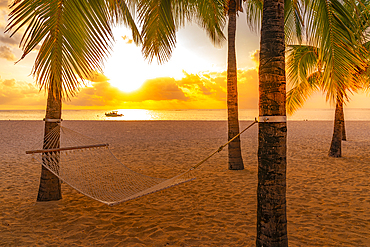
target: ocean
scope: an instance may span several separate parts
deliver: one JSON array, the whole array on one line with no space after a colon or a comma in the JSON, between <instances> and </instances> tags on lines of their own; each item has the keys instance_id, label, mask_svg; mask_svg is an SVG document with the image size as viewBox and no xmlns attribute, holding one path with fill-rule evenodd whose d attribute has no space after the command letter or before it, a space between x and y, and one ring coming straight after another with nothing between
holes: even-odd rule
<instances>
[{"instance_id":1,"label":"ocean","mask_svg":"<svg viewBox=\"0 0 370 247\"><path fill-rule=\"evenodd\" d=\"M219 121L227 120L227 109L209 110L155 110L133 109L116 109L119 113L124 115L121 117L105 117L105 110L63 110L62 117L65 120L128 120L194 120ZM312 120L325 121L332 121L334 118L334 109L302 109L297 111L294 115L288 116L288 120L293 121L308 121ZM45 110L0 110L0 120L42 120L45 115ZM370 121L370 109L345 109L345 120L362 121ZM254 120L258 115L258 109L241 109L239 112L239 120Z\"/></svg>"}]
</instances>

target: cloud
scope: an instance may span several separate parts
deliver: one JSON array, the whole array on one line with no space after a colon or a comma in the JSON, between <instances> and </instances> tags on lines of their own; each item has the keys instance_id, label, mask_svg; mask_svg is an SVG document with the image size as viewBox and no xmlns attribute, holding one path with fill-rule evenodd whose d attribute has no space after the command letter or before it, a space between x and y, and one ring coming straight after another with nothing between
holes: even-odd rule
<instances>
[{"instance_id":1,"label":"cloud","mask_svg":"<svg viewBox=\"0 0 370 247\"><path fill-rule=\"evenodd\" d=\"M90 80L92 81L91 85L80 90L80 93L74 98L66 102L66 105L70 107L102 107L154 109L222 109L226 108L226 96L227 92L226 83L226 72L204 72L196 74L188 74L185 72L183 78L178 80L168 77L163 77L147 80L140 89L130 93L123 92L109 83L109 79L100 73ZM243 109L248 108L257 108L258 100L258 75L255 69L238 70L239 98L239 108Z\"/></svg>"},{"instance_id":2,"label":"cloud","mask_svg":"<svg viewBox=\"0 0 370 247\"><path fill-rule=\"evenodd\" d=\"M0 9L7 9L8 8L8 4L11 2L7 0L0 0Z\"/></svg>"},{"instance_id":3,"label":"cloud","mask_svg":"<svg viewBox=\"0 0 370 247\"><path fill-rule=\"evenodd\" d=\"M126 36L122 36L122 38L126 43L127 44L132 44L133 42L133 40L129 38L125 35Z\"/></svg>"},{"instance_id":4,"label":"cloud","mask_svg":"<svg viewBox=\"0 0 370 247\"><path fill-rule=\"evenodd\" d=\"M16 59L15 55L12 52L9 47L5 46L0 46L0 58L7 59L5 60L11 61L15 61Z\"/></svg>"},{"instance_id":5,"label":"cloud","mask_svg":"<svg viewBox=\"0 0 370 247\"><path fill-rule=\"evenodd\" d=\"M17 33L15 35L10 38L8 35L0 34L0 42L2 42L2 43L16 47L18 46L22 37L21 34Z\"/></svg>"},{"instance_id":6,"label":"cloud","mask_svg":"<svg viewBox=\"0 0 370 247\"><path fill-rule=\"evenodd\" d=\"M108 82L109 80L109 78L108 78L103 74L99 72L95 71L89 78L85 78L88 80L92 82Z\"/></svg>"},{"instance_id":7,"label":"cloud","mask_svg":"<svg viewBox=\"0 0 370 247\"><path fill-rule=\"evenodd\" d=\"M188 97L184 93L179 87L175 79L167 77L158 78L147 80L140 89L132 93L127 95L127 98L138 101L149 100L174 100L174 99L183 101L187 101Z\"/></svg>"},{"instance_id":8,"label":"cloud","mask_svg":"<svg viewBox=\"0 0 370 247\"><path fill-rule=\"evenodd\" d=\"M251 60L256 64L257 67L259 64L259 60L260 50L258 49L256 50L252 53L250 53Z\"/></svg>"},{"instance_id":9,"label":"cloud","mask_svg":"<svg viewBox=\"0 0 370 247\"><path fill-rule=\"evenodd\" d=\"M247 70L239 70L238 73L238 80L239 108L244 109L254 109L258 108L259 92L259 82L258 73L257 69L251 69Z\"/></svg>"},{"instance_id":10,"label":"cloud","mask_svg":"<svg viewBox=\"0 0 370 247\"><path fill-rule=\"evenodd\" d=\"M2 33L5 31L1 29L4 29L7 24L8 15L9 11L8 4L12 3L11 2L11 0L0 0L0 29L0 33Z\"/></svg>"},{"instance_id":11,"label":"cloud","mask_svg":"<svg viewBox=\"0 0 370 247\"><path fill-rule=\"evenodd\" d=\"M4 80L2 83L3 85L9 87L13 87L15 84L15 79L12 79L8 80Z\"/></svg>"},{"instance_id":12,"label":"cloud","mask_svg":"<svg viewBox=\"0 0 370 247\"><path fill-rule=\"evenodd\" d=\"M90 79L91 83L87 86L81 89L77 96L65 101L64 104L64 109L77 109L86 108L95 109L99 108L154 109L224 109L227 107L226 102L227 91L226 84L226 72L208 72L210 71L196 74L190 74L184 73L184 77L178 80L168 77L163 77L147 80L140 89L129 93L123 92L109 83L109 79L101 73L97 73ZM13 79L0 79L0 109L41 109L45 108L46 96L44 92L40 92L35 84ZM239 108L242 109L252 108L256 109L258 105L258 72L254 69L245 70L241 69L238 73Z\"/></svg>"},{"instance_id":13,"label":"cloud","mask_svg":"<svg viewBox=\"0 0 370 247\"><path fill-rule=\"evenodd\" d=\"M45 94L40 93L39 89L33 84L23 81L18 81L14 79L0 79L0 109L26 109L24 108L32 109L41 108L45 106Z\"/></svg>"},{"instance_id":14,"label":"cloud","mask_svg":"<svg viewBox=\"0 0 370 247\"><path fill-rule=\"evenodd\" d=\"M134 104L145 102L159 102L175 100L176 101L187 101L187 97L178 86L173 78L159 78L147 80L139 90L129 93L122 92L117 88L108 83L109 79L99 73L92 82L92 85L81 89L77 97L65 103L72 106L115 106L129 103Z\"/></svg>"}]
</instances>

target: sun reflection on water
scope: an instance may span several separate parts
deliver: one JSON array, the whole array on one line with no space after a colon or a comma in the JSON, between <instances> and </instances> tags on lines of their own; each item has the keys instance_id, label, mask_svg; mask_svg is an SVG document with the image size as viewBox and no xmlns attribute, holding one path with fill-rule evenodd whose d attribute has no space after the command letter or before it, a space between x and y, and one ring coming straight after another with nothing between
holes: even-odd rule
<instances>
[{"instance_id":1,"label":"sun reflection on water","mask_svg":"<svg viewBox=\"0 0 370 247\"><path fill-rule=\"evenodd\" d=\"M156 110L134 109L117 109L118 113L124 115L121 117L106 117L104 114L116 109L111 109L109 110L63 110L62 116L63 120L89 120L126 121L169 120L181 121L183 120L210 121L227 121L227 110L223 109L215 110ZM303 109L298 111L292 116L288 116L288 120L298 121L307 120L332 121L334 114L334 109ZM0 120L42 120L45 116L45 110L0 110ZM345 109L346 120L361 121L370 121L370 109ZM244 121L251 121L258 116L258 109L241 109L239 112L239 120Z\"/></svg>"}]
</instances>

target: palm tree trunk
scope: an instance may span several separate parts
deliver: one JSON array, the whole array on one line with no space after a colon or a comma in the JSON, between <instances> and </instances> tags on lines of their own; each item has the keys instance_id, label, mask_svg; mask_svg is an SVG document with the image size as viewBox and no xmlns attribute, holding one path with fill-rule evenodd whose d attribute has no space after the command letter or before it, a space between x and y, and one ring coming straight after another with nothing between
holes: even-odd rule
<instances>
[{"instance_id":1,"label":"palm tree trunk","mask_svg":"<svg viewBox=\"0 0 370 247\"><path fill-rule=\"evenodd\" d=\"M344 112L344 107L342 103L341 113L340 111L340 116L342 123L342 141L346 141L346 131L345 127Z\"/></svg>"},{"instance_id":2,"label":"palm tree trunk","mask_svg":"<svg viewBox=\"0 0 370 247\"><path fill-rule=\"evenodd\" d=\"M42 167L40 182L38 194L37 201L49 201L58 200L62 199L61 188L61 184L58 177L56 176L43 166ZM45 122L44 137L53 129L58 125L54 122L48 122L47 119L61 119L61 106L62 108L61 93L53 93L51 89L49 89L47 103ZM59 147L59 141L55 146L56 148ZM43 144L46 145L46 143Z\"/></svg>"},{"instance_id":3,"label":"palm tree trunk","mask_svg":"<svg viewBox=\"0 0 370 247\"><path fill-rule=\"evenodd\" d=\"M235 45L236 23L236 12L237 14L236 4L235 0L229 0L229 4L228 15L229 19L228 26L228 58L227 81L227 95L228 117L228 140L232 139L235 136L239 133L238 104L237 77L237 67ZM240 170L244 169L243 158L242 160L240 138L238 137L228 145L228 166L230 170Z\"/></svg>"},{"instance_id":4,"label":"palm tree trunk","mask_svg":"<svg viewBox=\"0 0 370 247\"><path fill-rule=\"evenodd\" d=\"M257 200L257 233L256 246L267 246L272 247L279 246L288 246L286 206L286 148L287 126L285 121L277 122L259 122L258 151L258 177ZM285 57L284 26L284 0L265 0L263 7L263 16L261 32L260 53L259 84L260 95L259 102L259 112L260 116L286 116L286 108L285 110L286 96Z\"/></svg>"},{"instance_id":5,"label":"palm tree trunk","mask_svg":"<svg viewBox=\"0 0 370 247\"><path fill-rule=\"evenodd\" d=\"M342 143L343 120L343 103L339 97L337 97L336 107L335 112L334 129L330 148L329 152L329 156L332 157L341 157L342 155L341 145Z\"/></svg>"}]
</instances>

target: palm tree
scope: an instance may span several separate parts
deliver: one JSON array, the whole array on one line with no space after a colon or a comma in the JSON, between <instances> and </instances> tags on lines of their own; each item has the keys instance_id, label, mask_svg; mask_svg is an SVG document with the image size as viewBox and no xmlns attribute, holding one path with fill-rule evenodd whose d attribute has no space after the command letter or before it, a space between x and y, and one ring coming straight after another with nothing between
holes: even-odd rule
<instances>
[{"instance_id":1,"label":"palm tree","mask_svg":"<svg viewBox=\"0 0 370 247\"><path fill-rule=\"evenodd\" d=\"M259 112L260 118L264 116L272 116L265 122L259 121L258 148L258 176L257 199L257 233L256 246L288 246L286 206L286 148L287 126L284 120L286 115L285 102L286 97L285 58L284 13L284 0L265 0L263 4L263 10L261 31L260 52L259 81Z\"/></svg>"},{"instance_id":2,"label":"palm tree","mask_svg":"<svg viewBox=\"0 0 370 247\"><path fill-rule=\"evenodd\" d=\"M368 25L367 14L361 14L362 8L367 5L360 4L357 6L350 2L342 3L334 1L328 4L321 0L321 5L316 2L311 4L310 9L314 10L321 9L320 12L311 13L310 22L308 26L308 34L313 45L291 45L288 49L288 58L287 63L288 79L294 87L288 92L287 99L287 105L288 113L292 113L297 109L302 106L305 100L315 91L321 90L327 94L327 100L334 101L336 106L333 136L329 152L329 156L334 157L341 157L341 141L346 139L344 123L343 103L348 100L348 94L355 92L360 88L364 81L362 73L367 67L366 63L367 49L362 45L363 41L363 35Z\"/></svg>"},{"instance_id":3,"label":"palm tree","mask_svg":"<svg viewBox=\"0 0 370 247\"><path fill-rule=\"evenodd\" d=\"M42 44L37 56L32 73L36 78L36 83L48 92L44 137L57 125L61 118L62 100L75 95L83 84L85 78L90 78L93 72L101 69L100 65L110 51L113 38L111 29L113 23L120 22L131 28L134 40L137 44L143 39L143 54L151 59L155 56L161 61L169 58L176 41L175 30L189 20L195 19L204 28L215 43L221 42L223 38L222 30L224 5L219 0L195 1L180 1L182 2L140 0L133 2L131 7L121 0L94 0L72 0L68 1L56 0L45 1L15 0L10 7L11 11L7 31L13 35L22 28L26 30L23 35L20 45L23 51L22 59L26 56L40 43ZM39 191L37 201L43 201L58 200L62 198L60 182L58 177L42 166ZM141 35L129 10L137 8L140 23L143 28ZM58 147L60 143L56 143L54 147Z\"/></svg>"},{"instance_id":4,"label":"palm tree","mask_svg":"<svg viewBox=\"0 0 370 247\"><path fill-rule=\"evenodd\" d=\"M230 140L239 133L238 103L237 78L237 68L236 55L235 44L236 24L236 20L237 12L241 10L242 0L228 0L228 57L227 80L227 96L228 118L228 140ZM240 138L238 137L228 145L228 166L230 170L240 170L244 169L244 166L241 151L240 142Z\"/></svg>"},{"instance_id":5,"label":"palm tree","mask_svg":"<svg viewBox=\"0 0 370 247\"><path fill-rule=\"evenodd\" d=\"M236 21L237 12L242 10L242 0L228 0L228 15L229 19L228 26L228 59L227 82L227 95L228 117L228 139L230 140L239 133L238 102L237 77L237 69L235 45ZM302 18L299 11L300 3L299 1L285 0L285 26L288 27L284 30L289 34L285 37L292 37L293 32L300 41L302 22ZM240 170L244 169L243 158L242 160L240 138L238 137L228 145L228 154L229 160L228 164L230 170ZM248 22L253 29L259 26L263 3L263 0L246 0L246 4L248 16Z\"/></svg>"},{"instance_id":6,"label":"palm tree","mask_svg":"<svg viewBox=\"0 0 370 247\"><path fill-rule=\"evenodd\" d=\"M260 121L259 125L258 166L257 209L257 233L256 246L288 246L286 206L286 140L287 134L285 102L286 87L285 66L285 40L295 40L302 41L302 33L303 19L301 13L302 2L295 0L280 0L276 1L272 0L247 0L246 6L247 12L247 21L252 29L257 30L261 27L260 59L259 76L260 99L259 108ZM264 116L270 116L270 120L263 122Z\"/></svg>"},{"instance_id":7,"label":"palm tree","mask_svg":"<svg viewBox=\"0 0 370 247\"><path fill-rule=\"evenodd\" d=\"M20 44L23 51L22 59L28 54L40 43L42 44L35 61L32 73L36 78L36 83L48 92L44 134L45 136L54 128L61 117L62 99L75 95L84 78L88 78L94 70L100 69L99 65L106 55L111 46L112 32L108 21L111 17L107 11L108 7L103 0L91 1L86 0L72 1L51 0L46 1L15 0L10 7L11 11L7 31L12 31L12 36L21 28L26 28ZM59 179L42 165L40 184L37 200L41 201L58 200L62 197ZM60 145L56 142L55 147Z\"/></svg>"}]
</instances>

